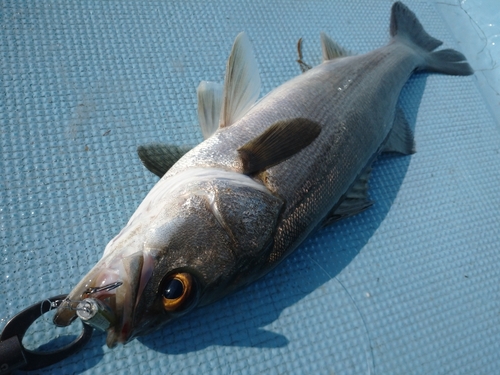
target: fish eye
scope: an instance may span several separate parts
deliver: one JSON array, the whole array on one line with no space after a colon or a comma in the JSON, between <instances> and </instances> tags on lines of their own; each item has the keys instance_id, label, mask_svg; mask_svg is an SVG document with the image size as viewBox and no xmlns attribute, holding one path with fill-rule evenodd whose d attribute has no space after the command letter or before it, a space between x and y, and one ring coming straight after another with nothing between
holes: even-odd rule
<instances>
[{"instance_id":1,"label":"fish eye","mask_svg":"<svg viewBox=\"0 0 500 375\"><path fill-rule=\"evenodd\" d=\"M163 284L162 299L164 310L168 312L180 311L185 309L190 306L195 294L195 283L192 276L187 273L176 273L168 276Z\"/></svg>"}]
</instances>

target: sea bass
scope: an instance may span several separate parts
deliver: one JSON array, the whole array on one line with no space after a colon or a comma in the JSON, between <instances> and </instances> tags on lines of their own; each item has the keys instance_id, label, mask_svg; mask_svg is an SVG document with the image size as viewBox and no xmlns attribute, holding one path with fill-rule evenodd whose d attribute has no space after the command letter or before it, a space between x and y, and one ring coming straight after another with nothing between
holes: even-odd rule
<instances>
[{"instance_id":1,"label":"sea bass","mask_svg":"<svg viewBox=\"0 0 500 375\"><path fill-rule=\"evenodd\" d=\"M462 54L452 49L434 50L443 43L427 34L413 12L398 1L392 7L390 23L390 43L365 55L353 55L321 33L323 63L313 68L300 61L305 72L275 89L259 101L260 78L249 40L243 32L236 38L228 61L224 84L202 82L198 89L198 114L205 141L187 152L181 147L155 144L138 148L139 156L147 168L162 177L145 198L122 231L108 244L101 259L72 291L58 309L54 322L58 325L67 325L78 316L107 332L107 345L111 347L152 331L195 308L217 300L263 276L300 245L313 230L367 209L373 203L367 198L368 181L372 163L379 153L389 151L407 154L414 153L413 135L398 102L401 89L413 72L423 70L453 75L471 75L473 71Z\"/></svg>"}]
</instances>

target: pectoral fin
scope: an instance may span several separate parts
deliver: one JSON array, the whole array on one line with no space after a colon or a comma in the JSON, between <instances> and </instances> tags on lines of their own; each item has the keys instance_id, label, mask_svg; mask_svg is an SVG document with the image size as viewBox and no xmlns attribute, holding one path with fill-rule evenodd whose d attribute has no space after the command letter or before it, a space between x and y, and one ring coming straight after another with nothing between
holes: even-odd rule
<instances>
[{"instance_id":1,"label":"pectoral fin","mask_svg":"<svg viewBox=\"0 0 500 375\"><path fill-rule=\"evenodd\" d=\"M198 116L199 122L204 139L208 138L215 133L218 128L219 124L223 95L223 85L219 83L206 81L202 81L197 88L198 108Z\"/></svg>"},{"instance_id":2,"label":"pectoral fin","mask_svg":"<svg viewBox=\"0 0 500 375\"><path fill-rule=\"evenodd\" d=\"M189 151L192 147L188 146L181 146L155 143L143 145L138 147L137 152L140 159L144 166L150 171L161 178L183 155Z\"/></svg>"},{"instance_id":3,"label":"pectoral fin","mask_svg":"<svg viewBox=\"0 0 500 375\"><path fill-rule=\"evenodd\" d=\"M329 213L324 220L323 226L327 226L340 220L357 214L365 210L373 205L373 201L368 199L368 183L371 172L371 166L364 171L355 183L344 196L342 202Z\"/></svg>"},{"instance_id":4,"label":"pectoral fin","mask_svg":"<svg viewBox=\"0 0 500 375\"><path fill-rule=\"evenodd\" d=\"M245 33L239 33L235 40L227 63L224 85L224 89L221 115L219 124L221 128L228 127L243 117L250 108L256 101L260 95L261 82L257 63L253 53L250 41Z\"/></svg>"},{"instance_id":5,"label":"pectoral fin","mask_svg":"<svg viewBox=\"0 0 500 375\"><path fill-rule=\"evenodd\" d=\"M277 122L272 125L262 134L244 145L238 149L243 165L243 173L248 174L259 172L284 161L304 148L314 141L321 131L321 126L316 122L303 118L293 118L295 119L282 120Z\"/></svg>"},{"instance_id":6,"label":"pectoral fin","mask_svg":"<svg viewBox=\"0 0 500 375\"><path fill-rule=\"evenodd\" d=\"M415 145L414 140L413 133L408 123L404 114L403 110L398 106L396 109L395 117L393 127L385 144L381 152L395 152L407 155L415 153Z\"/></svg>"}]
</instances>

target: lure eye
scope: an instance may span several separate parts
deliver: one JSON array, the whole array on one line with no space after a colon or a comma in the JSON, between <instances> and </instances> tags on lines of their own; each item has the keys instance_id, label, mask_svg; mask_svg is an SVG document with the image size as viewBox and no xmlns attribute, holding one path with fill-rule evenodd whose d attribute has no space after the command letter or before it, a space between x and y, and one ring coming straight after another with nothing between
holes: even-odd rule
<instances>
[{"instance_id":1,"label":"lure eye","mask_svg":"<svg viewBox=\"0 0 500 375\"><path fill-rule=\"evenodd\" d=\"M164 284L162 295L162 300L165 311L170 312L183 310L188 307L193 299L194 294L194 281L191 275L187 273L178 273L169 276Z\"/></svg>"}]
</instances>

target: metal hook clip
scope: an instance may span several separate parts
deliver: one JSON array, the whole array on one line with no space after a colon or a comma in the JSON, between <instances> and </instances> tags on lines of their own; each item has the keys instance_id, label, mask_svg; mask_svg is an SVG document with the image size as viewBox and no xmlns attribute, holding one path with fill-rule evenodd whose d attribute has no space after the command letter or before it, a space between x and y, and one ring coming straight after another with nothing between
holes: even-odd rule
<instances>
[{"instance_id":1,"label":"metal hook clip","mask_svg":"<svg viewBox=\"0 0 500 375\"><path fill-rule=\"evenodd\" d=\"M32 323L42 315L55 308L68 296L66 295L59 295L37 303L25 309L12 318L6 325L0 337L0 375L8 374L17 369L26 370L34 370L49 366L62 360L81 350L87 343L92 336L93 328L86 324L83 324L83 329L81 334L74 341L60 349L46 352L36 352L26 349L22 344L22 340L26 332Z\"/></svg>"}]
</instances>

